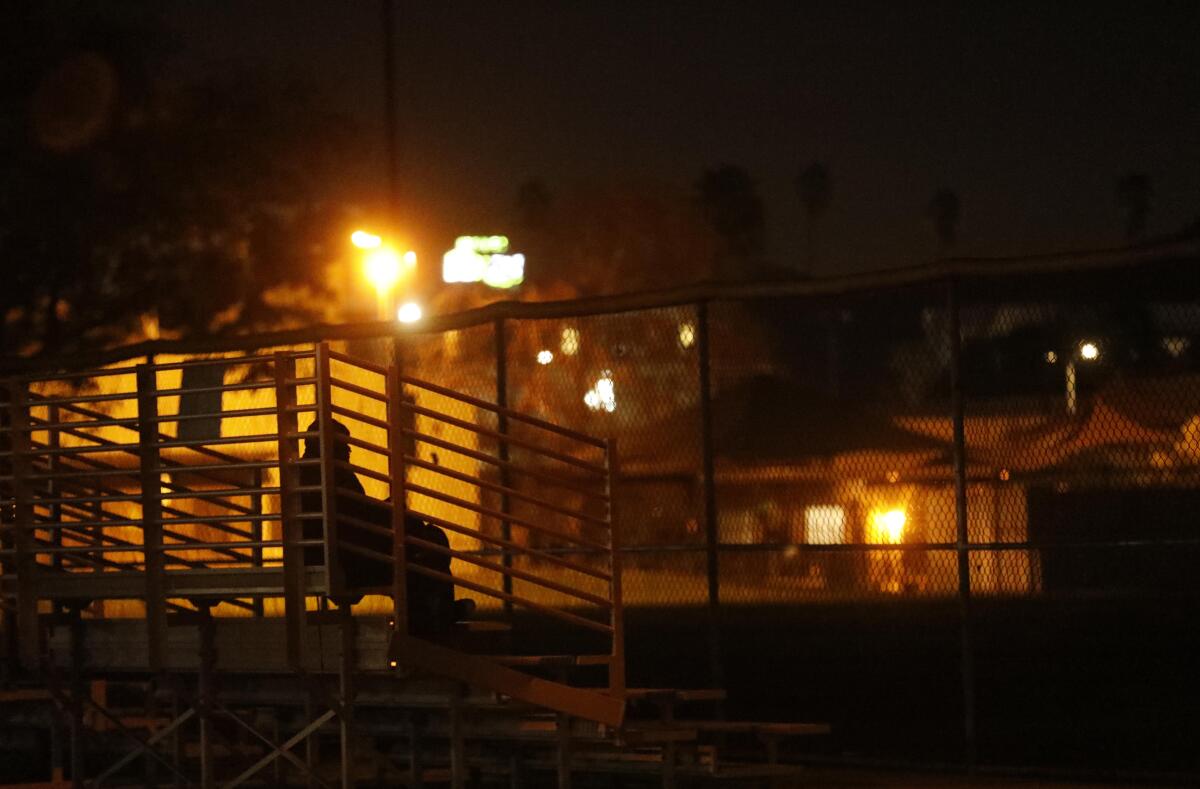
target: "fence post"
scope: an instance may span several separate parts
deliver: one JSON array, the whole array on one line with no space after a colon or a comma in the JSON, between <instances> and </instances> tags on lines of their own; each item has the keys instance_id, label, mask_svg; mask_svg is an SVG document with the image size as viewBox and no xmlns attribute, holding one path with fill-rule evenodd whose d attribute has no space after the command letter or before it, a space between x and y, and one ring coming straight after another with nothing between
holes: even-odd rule
<instances>
[{"instance_id":1,"label":"fence post","mask_svg":"<svg viewBox=\"0 0 1200 789\"><path fill-rule=\"evenodd\" d=\"M620 470L616 438L611 438L606 442L605 455L607 470L606 493L608 497L608 512L610 547L610 603L610 624L612 628L612 647L609 668L609 683L610 693L618 698L624 697L626 684L623 618L621 523L619 519L617 501Z\"/></svg>"},{"instance_id":2,"label":"fence post","mask_svg":"<svg viewBox=\"0 0 1200 789\"><path fill-rule=\"evenodd\" d=\"M493 325L494 345L495 350L496 402L501 409L508 409L508 379L506 326L503 318L496 318ZM497 431L500 435L497 450L497 456L501 463L499 467L499 483L503 490L500 495L500 512L504 515L509 515L511 504L508 491L511 487L511 476L509 466L509 446L506 438L508 434L508 418L504 412L500 410L497 414ZM501 536L506 542L511 540L511 523L506 519L500 522ZM502 590L507 595L512 595L512 577L505 572L502 579ZM513 558L508 548L502 548L502 564L506 570L512 567ZM506 617L512 617L512 602L506 599L503 603L503 610Z\"/></svg>"},{"instance_id":3,"label":"fence post","mask_svg":"<svg viewBox=\"0 0 1200 789\"><path fill-rule=\"evenodd\" d=\"M298 544L303 540L303 525L297 518L300 508L295 489L298 485L295 463L297 459L295 435L298 431L298 415L296 409L296 362L294 356L277 351L274 358L277 432L277 451L279 471L280 537L283 544L284 595L286 651L290 668L299 668L302 663L306 609L304 547Z\"/></svg>"},{"instance_id":4,"label":"fence post","mask_svg":"<svg viewBox=\"0 0 1200 789\"><path fill-rule=\"evenodd\" d=\"M30 416L25 385L14 380L9 386L9 396L11 443L12 494L14 510L12 526L14 533L11 543L15 551L15 568L17 580L16 619L17 651L20 662L25 669L36 669L40 658L40 633L38 617L37 581L34 574L37 570L33 528L33 501L28 479L31 472L30 451Z\"/></svg>"},{"instance_id":5,"label":"fence post","mask_svg":"<svg viewBox=\"0 0 1200 789\"><path fill-rule=\"evenodd\" d=\"M324 513L324 554L327 579L327 596L334 599L341 598L345 584L338 551L337 474L335 444L337 440L333 429L330 360L327 343L321 342L316 347L316 397L319 431L323 509Z\"/></svg>"},{"instance_id":6,"label":"fence post","mask_svg":"<svg viewBox=\"0 0 1200 789\"><path fill-rule=\"evenodd\" d=\"M409 635L407 598L406 523L407 508L406 487L406 473L404 461L405 444L402 412L403 386L399 367L400 357L397 338L392 338L392 362L389 366L385 382L387 403L386 404L389 435L388 445L391 453L389 459L390 490L392 505L393 555L393 599L394 633Z\"/></svg>"},{"instance_id":7,"label":"fence post","mask_svg":"<svg viewBox=\"0 0 1200 789\"><path fill-rule=\"evenodd\" d=\"M707 607L709 660L711 684L716 687L723 687L723 666L720 627L719 559L718 550L719 537L718 516L714 472L713 422L711 396L711 349L708 302L697 302L697 341L699 360L699 380L704 508L705 512L705 536L708 603Z\"/></svg>"},{"instance_id":8,"label":"fence post","mask_svg":"<svg viewBox=\"0 0 1200 789\"><path fill-rule=\"evenodd\" d=\"M963 710L964 762L972 770L976 762L976 722L974 664L972 641L970 560L967 502L967 461L966 457L964 404L961 375L961 310L957 280L949 279L948 286L951 403L953 430L953 466L955 486L956 544L960 625L961 670Z\"/></svg>"},{"instance_id":9,"label":"fence post","mask_svg":"<svg viewBox=\"0 0 1200 789\"><path fill-rule=\"evenodd\" d=\"M166 629L166 606L163 587L164 558L162 550L161 474L158 444L158 400L156 370L152 359L136 367L137 403L137 419L139 439L139 459L144 561L145 565L146 612L149 664L153 671L161 671L164 665L164 648Z\"/></svg>"}]
</instances>

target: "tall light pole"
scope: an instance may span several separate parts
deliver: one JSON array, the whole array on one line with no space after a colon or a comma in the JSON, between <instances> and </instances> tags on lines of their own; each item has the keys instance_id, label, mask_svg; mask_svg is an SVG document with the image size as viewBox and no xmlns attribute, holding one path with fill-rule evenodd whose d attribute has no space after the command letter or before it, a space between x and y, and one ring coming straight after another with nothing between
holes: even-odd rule
<instances>
[{"instance_id":1,"label":"tall light pole","mask_svg":"<svg viewBox=\"0 0 1200 789\"><path fill-rule=\"evenodd\" d=\"M1066 409L1068 414L1074 416L1077 412L1077 372L1076 361L1093 362L1099 359L1100 353L1099 345L1092 341L1083 341L1067 355L1065 366Z\"/></svg>"},{"instance_id":2,"label":"tall light pole","mask_svg":"<svg viewBox=\"0 0 1200 789\"><path fill-rule=\"evenodd\" d=\"M384 56L384 124L388 201L387 207L389 230L394 233L399 213L399 193L397 147L396 47L396 39L395 0L381 0Z\"/></svg>"}]
</instances>

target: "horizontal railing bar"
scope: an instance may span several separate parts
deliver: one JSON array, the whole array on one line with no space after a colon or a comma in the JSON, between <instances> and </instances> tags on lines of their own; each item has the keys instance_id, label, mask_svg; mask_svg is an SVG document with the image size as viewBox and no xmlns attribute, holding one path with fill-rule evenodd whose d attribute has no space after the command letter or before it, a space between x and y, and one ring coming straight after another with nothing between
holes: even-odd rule
<instances>
[{"instance_id":1,"label":"horizontal railing bar","mask_svg":"<svg viewBox=\"0 0 1200 789\"><path fill-rule=\"evenodd\" d=\"M74 554L85 555L89 553L137 553L142 554L146 553L145 546L133 545L126 546L100 545L83 545L79 546L54 546L37 550L37 554Z\"/></svg>"},{"instance_id":2,"label":"horizontal railing bar","mask_svg":"<svg viewBox=\"0 0 1200 789\"><path fill-rule=\"evenodd\" d=\"M506 443L511 446L520 447L539 455L603 476L606 472L606 467L584 461L569 455L545 448L531 442L525 441L437 411L401 401L397 404L399 408L443 422Z\"/></svg>"},{"instance_id":3,"label":"horizontal railing bar","mask_svg":"<svg viewBox=\"0 0 1200 789\"><path fill-rule=\"evenodd\" d=\"M609 574L556 556L539 549L532 548L501 538L485 534L459 525L450 521L410 509L409 513L430 523L452 532L556 565L572 571L591 576L609 583L613 577ZM600 553L608 554L607 550Z\"/></svg>"},{"instance_id":4,"label":"horizontal railing bar","mask_svg":"<svg viewBox=\"0 0 1200 789\"><path fill-rule=\"evenodd\" d=\"M160 423L176 422L205 419L225 419L256 416L275 416L279 411L274 407L264 407L194 414L163 414L143 420L150 423Z\"/></svg>"},{"instance_id":5,"label":"horizontal railing bar","mask_svg":"<svg viewBox=\"0 0 1200 789\"><path fill-rule=\"evenodd\" d=\"M399 381L448 397L525 423L601 449L607 446L604 440L531 416L527 414L494 404L430 382L407 376L401 376Z\"/></svg>"},{"instance_id":6,"label":"horizontal railing bar","mask_svg":"<svg viewBox=\"0 0 1200 789\"><path fill-rule=\"evenodd\" d=\"M505 461L482 452L461 447L450 442L415 430L403 429L402 434L415 440L486 463L520 473L543 482L606 502L610 499L605 493L589 489L581 485L563 480L546 472L526 468L511 461Z\"/></svg>"},{"instance_id":7,"label":"horizontal railing bar","mask_svg":"<svg viewBox=\"0 0 1200 789\"><path fill-rule=\"evenodd\" d=\"M556 539L599 550L609 550L607 546L582 537L564 534L533 523L525 519L475 504L467 500L426 487L408 482L405 486L406 491L427 496L464 509L521 527Z\"/></svg>"},{"instance_id":8,"label":"horizontal railing bar","mask_svg":"<svg viewBox=\"0 0 1200 789\"><path fill-rule=\"evenodd\" d=\"M441 465L410 456L404 456L404 464L420 467L465 483L472 484L497 493L506 494L512 497L563 515L603 527L608 527L609 523L604 519L578 512L552 503L508 487L493 483L471 475L453 470Z\"/></svg>"},{"instance_id":9,"label":"horizontal railing bar","mask_svg":"<svg viewBox=\"0 0 1200 789\"><path fill-rule=\"evenodd\" d=\"M192 387L181 387L158 389L153 392L157 398L169 397L192 394L199 394L225 392L250 391L266 389L273 389L276 385L275 380L260 382L245 382L238 384L231 384L214 386Z\"/></svg>"},{"instance_id":10,"label":"horizontal railing bar","mask_svg":"<svg viewBox=\"0 0 1200 789\"><path fill-rule=\"evenodd\" d=\"M119 418L97 420L51 423L35 417L30 417L30 425L16 428L16 432L34 432L72 429L76 430L120 426L136 426L138 422L137 417Z\"/></svg>"},{"instance_id":11,"label":"horizontal railing bar","mask_svg":"<svg viewBox=\"0 0 1200 789\"><path fill-rule=\"evenodd\" d=\"M369 470L348 461L335 460L334 465L340 467L345 468L372 479L387 483L391 483L391 478L386 474Z\"/></svg>"},{"instance_id":12,"label":"horizontal railing bar","mask_svg":"<svg viewBox=\"0 0 1200 789\"><path fill-rule=\"evenodd\" d=\"M35 521L30 527L39 530L54 530L68 528L76 528L89 527L100 528L141 526L144 522L140 519L114 518L105 520L77 521ZM21 528L15 524L5 525L10 528Z\"/></svg>"},{"instance_id":13,"label":"horizontal railing bar","mask_svg":"<svg viewBox=\"0 0 1200 789\"><path fill-rule=\"evenodd\" d=\"M87 469L78 471L62 472L36 473L22 476L24 480L59 480L97 476L131 476L135 477L140 473L137 468L126 469L110 467L100 467L102 468ZM0 481L15 481L15 477L11 475L0 475Z\"/></svg>"},{"instance_id":14,"label":"horizontal railing bar","mask_svg":"<svg viewBox=\"0 0 1200 789\"><path fill-rule=\"evenodd\" d=\"M262 488L234 488L206 491L191 491L183 493L160 493L155 496L161 500L194 498L201 499L225 496L234 496L271 495L280 493L279 487L264 487Z\"/></svg>"},{"instance_id":15,"label":"horizontal railing bar","mask_svg":"<svg viewBox=\"0 0 1200 789\"><path fill-rule=\"evenodd\" d=\"M139 445L135 443L125 444L107 443L84 446L78 446L42 449L35 447L23 452L11 451L0 451L0 457L5 457L18 455L31 458L108 453L135 452L139 449Z\"/></svg>"},{"instance_id":16,"label":"horizontal railing bar","mask_svg":"<svg viewBox=\"0 0 1200 789\"><path fill-rule=\"evenodd\" d=\"M234 366L274 360L275 353L245 356L214 358L160 364L156 363L151 366L157 371L172 370L209 365L217 365ZM278 352L286 357L296 359L311 358L315 355L310 351L292 351L290 352Z\"/></svg>"},{"instance_id":17,"label":"horizontal railing bar","mask_svg":"<svg viewBox=\"0 0 1200 789\"><path fill-rule=\"evenodd\" d=\"M165 465L159 470L163 473L172 475L213 471L263 469L278 467L278 461L238 461L229 463L192 465L180 464Z\"/></svg>"},{"instance_id":18,"label":"horizontal railing bar","mask_svg":"<svg viewBox=\"0 0 1200 789\"><path fill-rule=\"evenodd\" d=\"M329 349L326 352L329 358L349 365L358 367L383 376L388 375L388 368Z\"/></svg>"},{"instance_id":19,"label":"horizontal railing bar","mask_svg":"<svg viewBox=\"0 0 1200 789\"><path fill-rule=\"evenodd\" d=\"M101 368L75 372L63 372L51 374L14 376L13 380L30 382L39 381L53 381L84 378L94 378L119 375L134 374L137 369L136 365L116 368Z\"/></svg>"},{"instance_id":20,"label":"horizontal railing bar","mask_svg":"<svg viewBox=\"0 0 1200 789\"><path fill-rule=\"evenodd\" d=\"M170 543L164 542L160 548L165 552L173 552L185 550L209 550L227 552L257 548L280 547L284 544L282 540L272 540L270 541L251 541L236 543L212 542L188 542ZM236 558L253 558L249 556L243 557L239 553Z\"/></svg>"},{"instance_id":21,"label":"horizontal railing bar","mask_svg":"<svg viewBox=\"0 0 1200 789\"><path fill-rule=\"evenodd\" d=\"M86 496L45 498L34 498L32 502L34 506L48 506L62 504L69 504L76 505L84 503L128 503L141 501L141 494L119 494L115 495Z\"/></svg>"},{"instance_id":22,"label":"horizontal railing bar","mask_svg":"<svg viewBox=\"0 0 1200 789\"><path fill-rule=\"evenodd\" d=\"M277 433L270 433L266 434L251 434L243 436L234 436L206 439L159 441L154 446L161 449L178 448L190 448L240 444L276 442L279 437Z\"/></svg>"},{"instance_id":23,"label":"horizontal railing bar","mask_svg":"<svg viewBox=\"0 0 1200 789\"><path fill-rule=\"evenodd\" d=\"M159 522L163 524L220 524L244 522L272 522L280 520L281 516L277 514L247 515L188 516L184 517L162 518Z\"/></svg>"},{"instance_id":24,"label":"horizontal railing bar","mask_svg":"<svg viewBox=\"0 0 1200 789\"><path fill-rule=\"evenodd\" d=\"M611 626L551 607L543 605L519 596L491 589L481 584L440 572L418 565L409 563L406 568L406 572L414 572L489 596L525 607L555 618L608 635L614 633Z\"/></svg>"},{"instance_id":25,"label":"horizontal railing bar","mask_svg":"<svg viewBox=\"0 0 1200 789\"><path fill-rule=\"evenodd\" d=\"M514 567L508 567L485 559L412 536L406 536L406 542L426 548L501 574L526 581L594 604L606 608L612 608L611 600L569 587Z\"/></svg>"},{"instance_id":26,"label":"horizontal railing bar","mask_svg":"<svg viewBox=\"0 0 1200 789\"><path fill-rule=\"evenodd\" d=\"M390 456L391 450L384 446L378 445L368 441L351 436L339 435L335 440L348 445L358 447L385 456Z\"/></svg>"},{"instance_id":27,"label":"horizontal railing bar","mask_svg":"<svg viewBox=\"0 0 1200 789\"><path fill-rule=\"evenodd\" d=\"M387 421L364 415L343 407L335 405L331 405L330 410L333 414L338 415L361 422L365 424L384 429L389 429L390 425Z\"/></svg>"},{"instance_id":28,"label":"horizontal railing bar","mask_svg":"<svg viewBox=\"0 0 1200 789\"><path fill-rule=\"evenodd\" d=\"M42 406L52 405L69 406L80 403L112 402L124 400L135 400L137 396L137 391L125 393L114 393L91 395L80 395L73 397L54 397L40 398L27 404L31 405Z\"/></svg>"},{"instance_id":29,"label":"horizontal railing bar","mask_svg":"<svg viewBox=\"0 0 1200 789\"><path fill-rule=\"evenodd\" d=\"M386 403L387 401L386 395L352 383L330 376L329 381L332 386L381 402Z\"/></svg>"}]
</instances>

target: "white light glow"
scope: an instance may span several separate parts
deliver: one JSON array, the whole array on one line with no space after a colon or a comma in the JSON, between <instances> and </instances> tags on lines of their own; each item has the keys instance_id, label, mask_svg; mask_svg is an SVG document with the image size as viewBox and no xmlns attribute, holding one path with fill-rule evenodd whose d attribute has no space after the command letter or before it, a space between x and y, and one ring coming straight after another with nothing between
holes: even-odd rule
<instances>
[{"instance_id":1,"label":"white light glow","mask_svg":"<svg viewBox=\"0 0 1200 789\"><path fill-rule=\"evenodd\" d=\"M845 544L845 509L839 505L817 505L804 508L804 543L819 545Z\"/></svg>"},{"instance_id":2,"label":"white light glow","mask_svg":"<svg viewBox=\"0 0 1200 789\"><path fill-rule=\"evenodd\" d=\"M381 237L364 230L357 230L351 234L351 243L356 247L360 249L375 249L381 246L382 242Z\"/></svg>"},{"instance_id":3,"label":"white light glow","mask_svg":"<svg viewBox=\"0 0 1200 789\"><path fill-rule=\"evenodd\" d=\"M873 523L877 531L886 543L900 543L906 520L906 513L900 509L893 509L887 511L874 513L872 517Z\"/></svg>"},{"instance_id":4,"label":"white light glow","mask_svg":"<svg viewBox=\"0 0 1200 789\"><path fill-rule=\"evenodd\" d=\"M682 348L687 349L693 347L696 337L695 325L690 322L684 322L679 324L678 329L678 336L679 342Z\"/></svg>"},{"instance_id":5,"label":"white light glow","mask_svg":"<svg viewBox=\"0 0 1200 789\"><path fill-rule=\"evenodd\" d=\"M398 253L389 247L382 246L368 253L364 259L364 271L368 279L380 293L385 293L391 289L400 277L401 269L401 259Z\"/></svg>"},{"instance_id":6,"label":"white light glow","mask_svg":"<svg viewBox=\"0 0 1200 789\"><path fill-rule=\"evenodd\" d=\"M483 283L492 287L504 289L513 287L522 283L524 279L525 256L519 252L515 254L493 254L489 256L488 263L483 275Z\"/></svg>"},{"instance_id":7,"label":"white light glow","mask_svg":"<svg viewBox=\"0 0 1200 789\"><path fill-rule=\"evenodd\" d=\"M580 343L580 333L578 329L573 327L568 327L563 329L561 334L560 349L563 354L569 356L575 355L579 351Z\"/></svg>"},{"instance_id":8,"label":"white light glow","mask_svg":"<svg viewBox=\"0 0 1200 789\"><path fill-rule=\"evenodd\" d=\"M397 312L397 321L404 323L413 323L419 321L422 317L423 312L419 304L409 301L401 305Z\"/></svg>"},{"instance_id":9,"label":"white light glow","mask_svg":"<svg viewBox=\"0 0 1200 789\"><path fill-rule=\"evenodd\" d=\"M614 412L616 408L615 387L612 377L611 371L605 370L592 389L585 394L583 399L586 406L593 411L604 411L610 413Z\"/></svg>"},{"instance_id":10,"label":"white light glow","mask_svg":"<svg viewBox=\"0 0 1200 789\"><path fill-rule=\"evenodd\" d=\"M553 361L554 355L549 349L544 349L539 351L536 357L537 363L541 365L548 365Z\"/></svg>"},{"instance_id":11,"label":"white light glow","mask_svg":"<svg viewBox=\"0 0 1200 789\"><path fill-rule=\"evenodd\" d=\"M1091 361L1099 358L1100 354L1099 346L1095 343L1090 341L1085 341L1080 344L1079 349L1080 357L1085 360Z\"/></svg>"}]
</instances>

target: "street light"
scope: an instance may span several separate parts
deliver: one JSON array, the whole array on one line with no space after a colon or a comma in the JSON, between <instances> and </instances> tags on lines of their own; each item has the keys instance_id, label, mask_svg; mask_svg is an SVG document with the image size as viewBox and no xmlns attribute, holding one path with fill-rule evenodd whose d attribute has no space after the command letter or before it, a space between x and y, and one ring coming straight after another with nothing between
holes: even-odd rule
<instances>
[{"instance_id":1,"label":"street light","mask_svg":"<svg viewBox=\"0 0 1200 789\"><path fill-rule=\"evenodd\" d=\"M1066 407L1068 414L1074 416L1077 412L1077 380L1076 359L1091 363L1100 359L1101 351L1097 342L1086 340L1080 342L1075 350L1069 354L1065 365Z\"/></svg>"},{"instance_id":2,"label":"street light","mask_svg":"<svg viewBox=\"0 0 1200 789\"><path fill-rule=\"evenodd\" d=\"M391 320L394 312L393 290L401 279L411 274L417 263L416 253L410 250L401 255L395 248L384 242L382 237L364 230L358 230L351 234L351 242L356 248L364 250L363 269L365 277L375 289L377 298L377 315L382 320Z\"/></svg>"}]
</instances>

